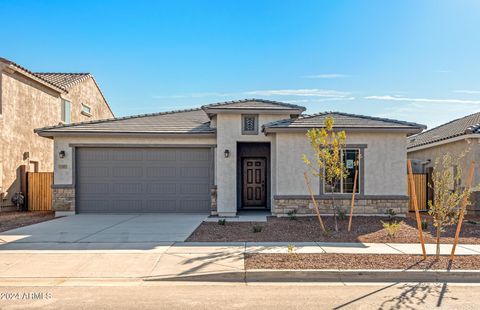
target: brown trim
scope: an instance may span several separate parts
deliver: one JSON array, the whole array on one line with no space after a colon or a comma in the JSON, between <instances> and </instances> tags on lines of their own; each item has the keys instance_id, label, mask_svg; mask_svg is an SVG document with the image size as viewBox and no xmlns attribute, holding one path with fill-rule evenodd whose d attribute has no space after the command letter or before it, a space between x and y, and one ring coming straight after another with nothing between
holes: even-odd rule
<instances>
[{"instance_id":1,"label":"brown trim","mask_svg":"<svg viewBox=\"0 0 480 310\"><path fill-rule=\"evenodd\" d=\"M356 195L354 199L361 200L410 200L409 196L399 195ZM310 200L312 196L306 195L275 195L273 199L280 200ZM340 199L351 199L351 194L335 194L335 198ZM314 195L315 199L323 200L326 199L332 199L331 195L323 194L325 195Z\"/></svg>"}]
</instances>

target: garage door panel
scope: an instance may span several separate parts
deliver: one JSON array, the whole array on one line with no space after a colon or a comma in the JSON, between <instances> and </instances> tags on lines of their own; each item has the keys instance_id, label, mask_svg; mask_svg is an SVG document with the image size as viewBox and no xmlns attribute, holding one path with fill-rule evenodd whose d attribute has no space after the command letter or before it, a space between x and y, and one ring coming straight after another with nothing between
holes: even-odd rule
<instances>
[{"instance_id":1,"label":"garage door panel","mask_svg":"<svg viewBox=\"0 0 480 310\"><path fill-rule=\"evenodd\" d=\"M208 212L210 208L210 188L212 177L212 161L210 148L194 148L96 148L78 148L76 159L76 203L78 212L116 213L167 212Z\"/></svg>"},{"instance_id":2,"label":"garage door panel","mask_svg":"<svg viewBox=\"0 0 480 310\"><path fill-rule=\"evenodd\" d=\"M166 149L160 150L156 149L146 150L146 160L149 161L158 161L162 162L169 161L176 161L177 156L177 152L176 149Z\"/></svg>"},{"instance_id":3,"label":"garage door panel","mask_svg":"<svg viewBox=\"0 0 480 310\"><path fill-rule=\"evenodd\" d=\"M177 186L176 183L155 183L153 184L148 184L147 187L147 192L148 194L161 195L176 194L177 190L176 189Z\"/></svg>"}]
</instances>

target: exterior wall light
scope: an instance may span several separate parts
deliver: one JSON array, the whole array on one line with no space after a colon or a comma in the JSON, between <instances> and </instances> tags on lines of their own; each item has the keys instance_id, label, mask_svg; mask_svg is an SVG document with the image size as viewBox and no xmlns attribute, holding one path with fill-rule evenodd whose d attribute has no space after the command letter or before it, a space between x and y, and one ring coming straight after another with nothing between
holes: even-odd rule
<instances>
[{"instance_id":1,"label":"exterior wall light","mask_svg":"<svg viewBox=\"0 0 480 310\"><path fill-rule=\"evenodd\" d=\"M63 150L59 152L59 158L63 158L61 159L65 158L66 154L64 150Z\"/></svg>"},{"instance_id":2,"label":"exterior wall light","mask_svg":"<svg viewBox=\"0 0 480 310\"><path fill-rule=\"evenodd\" d=\"M227 148L224 152L224 154L225 158L229 158L230 154L230 152Z\"/></svg>"}]
</instances>

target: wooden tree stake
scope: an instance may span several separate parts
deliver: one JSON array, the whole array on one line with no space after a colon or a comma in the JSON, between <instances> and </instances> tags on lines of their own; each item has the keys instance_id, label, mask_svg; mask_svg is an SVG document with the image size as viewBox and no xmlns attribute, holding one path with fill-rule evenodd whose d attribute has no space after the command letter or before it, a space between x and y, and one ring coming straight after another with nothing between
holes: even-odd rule
<instances>
[{"instance_id":1,"label":"wooden tree stake","mask_svg":"<svg viewBox=\"0 0 480 310\"><path fill-rule=\"evenodd\" d=\"M316 211L317 217L319 221L321 228L322 229L325 234L326 232L326 230L323 223L318 207L317 203L314 197L314 196L309 180L306 172L304 172L304 177L310 193L312 201Z\"/></svg>"},{"instance_id":2,"label":"wooden tree stake","mask_svg":"<svg viewBox=\"0 0 480 310\"><path fill-rule=\"evenodd\" d=\"M461 204L461 209L457 226L456 231L455 237L451 252L450 259L452 261L453 261L457 244L458 244L459 235L461 230L462 222L463 224L464 215L468 200L468 196L465 196L462 201ZM467 185L466 190L470 192L472 184L473 180L474 172L475 161L472 161L469 168L469 172L467 181Z\"/></svg>"},{"instance_id":3,"label":"wooden tree stake","mask_svg":"<svg viewBox=\"0 0 480 310\"><path fill-rule=\"evenodd\" d=\"M357 181L358 173L358 167L355 171L354 180L353 189L351 201L351 206L349 222L348 227L348 232L352 231L351 230L352 221L354 208L355 202L355 197Z\"/></svg>"},{"instance_id":4,"label":"wooden tree stake","mask_svg":"<svg viewBox=\"0 0 480 310\"><path fill-rule=\"evenodd\" d=\"M413 173L410 160L408 160L407 163L409 175L409 179L411 190L411 198L413 201L415 212L418 230L424 259L426 259L427 258L424 239L421 223L421 221L418 207L418 203L415 188L415 183L413 175Z\"/></svg>"}]
</instances>

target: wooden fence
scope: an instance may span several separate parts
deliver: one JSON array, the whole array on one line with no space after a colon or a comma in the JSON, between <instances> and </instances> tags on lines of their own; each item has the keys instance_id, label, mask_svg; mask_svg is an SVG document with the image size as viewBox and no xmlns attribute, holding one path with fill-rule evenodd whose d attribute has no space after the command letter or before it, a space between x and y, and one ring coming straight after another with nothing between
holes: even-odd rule
<instances>
[{"instance_id":1,"label":"wooden fence","mask_svg":"<svg viewBox=\"0 0 480 310\"><path fill-rule=\"evenodd\" d=\"M415 191L417 198L418 205L419 211L427 211L428 207L427 204L427 189L428 191L427 182L427 174L422 173L418 173L413 175L415 184ZM409 183L407 179L408 187L408 192L410 197L409 208L410 211L414 211L413 201L412 199L410 181Z\"/></svg>"},{"instance_id":2,"label":"wooden fence","mask_svg":"<svg viewBox=\"0 0 480 310\"><path fill-rule=\"evenodd\" d=\"M53 173L51 172L27 172L27 195L28 211L52 211L52 195Z\"/></svg>"}]
</instances>

